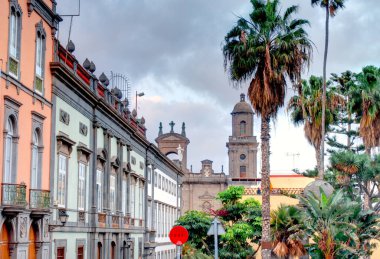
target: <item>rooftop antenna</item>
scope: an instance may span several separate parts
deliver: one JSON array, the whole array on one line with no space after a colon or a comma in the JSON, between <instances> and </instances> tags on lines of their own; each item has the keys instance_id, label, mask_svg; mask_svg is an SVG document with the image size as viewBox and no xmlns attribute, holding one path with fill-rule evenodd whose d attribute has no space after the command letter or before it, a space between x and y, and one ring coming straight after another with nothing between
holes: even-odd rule
<instances>
[{"instance_id":1,"label":"rooftop antenna","mask_svg":"<svg viewBox=\"0 0 380 259\"><path fill-rule=\"evenodd\" d=\"M70 22L69 33L66 47L66 51L68 48L71 36L71 32L73 20L74 15L75 17L80 16L80 0L78 0L78 13L74 14L62 14L59 16L64 17L70 17ZM66 61L67 59L67 51L66 52ZM59 38L59 34L58 35L58 40ZM57 32L59 33L59 31Z\"/></svg>"},{"instance_id":2,"label":"rooftop antenna","mask_svg":"<svg viewBox=\"0 0 380 259\"><path fill-rule=\"evenodd\" d=\"M122 95L123 96L119 99L123 99L127 104L126 106L129 108L131 104L131 89L130 82L127 76L124 75L120 73L116 73L112 71L111 72L111 76L110 80L111 86L112 89L117 88L121 91Z\"/></svg>"},{"instance_id":3,"label":"rooftop antenna","mask_svg":"<svg viewBox=\"0 0 380 259\"><path fill-rule=\"evenodd\" d=\"M287 156L292 156L293 160L293 168L295 168L295 157L299 157L300 155L300 153L291 153L287 152L286 155Z\"/></svg>"}]
</instances>

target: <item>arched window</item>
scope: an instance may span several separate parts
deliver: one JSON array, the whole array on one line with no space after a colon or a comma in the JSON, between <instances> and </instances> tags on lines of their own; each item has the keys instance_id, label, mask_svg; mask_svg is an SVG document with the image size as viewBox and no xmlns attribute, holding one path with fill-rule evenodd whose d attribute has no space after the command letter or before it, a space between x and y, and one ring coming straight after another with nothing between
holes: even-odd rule
<instances>
[{"instance_id":1,"label":"arched window","mask_svg":"<svg viewBox=\"0 0 380 259\"><path fill-rule=\"evenodd\" d=\"M39 132L37 128L33 133L32 144L32 159L31 178L31 189L38 189L39 187L40 164L39 159L39 150L40 141Z\"/></svg>"},{"instance_id":2,"label":"arched window","mask_svg":"<svg viewBox=\"0 0 380 259\"><path fill-rule=\"evenodd\" d=\"M9 27L10 25L9 32L10 32L9 39L9 71L12 76L19 77L19 62L20 54L21 22L21 15L22 13L20 5L18 4L16 0L10 0L10 16Z\"/></svg>"},{"instance_id":3,"label":"arched window","mask_svg":"<svg viewBox=\"0 0 380 259\"><path fill-rule=\"evenodd\" d=\"M6 128L5 146L4 155L4 159L5 163L4 168L4 180L3 178L4 183L12 183L12 166L14 158L13 155L13 146L14 128L14 124L12 118L9 117L7 121Z\"/></svg>"},{"instance_id":4,"label":"arched window","mask_svg":"<svg viewBox=\"0 0 380 259\"><path fill-rule=\"evenodd\" d=\"M44 30L42 21L36 25L36 52L35 57L36 55L35 66L35 91L40 94L43 95L44 91L43 82L44 84L44 72L45 56L45 52L46 46L45 48L46 41L45 43L46 34L45 30Z\"/></svg>"},{"instance_id":5,"label":"arched window","mask_svg":"<svg viewBox=\"0 0 380 259\"><path fill-rule=\"evenodd\" d=\"M240 134L241 136L246 134L246 122L245 121L241 121L240 124Z\"/></svg>"}]
</instances>

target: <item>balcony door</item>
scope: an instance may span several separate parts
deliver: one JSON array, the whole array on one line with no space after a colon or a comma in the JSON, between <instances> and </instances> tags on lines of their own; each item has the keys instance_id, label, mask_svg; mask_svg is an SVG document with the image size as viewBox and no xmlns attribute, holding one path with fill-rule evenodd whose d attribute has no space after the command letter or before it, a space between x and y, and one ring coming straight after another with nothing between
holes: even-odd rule
<instances>
[{"instance_id":1,"label":"balcony door","mask_svg":"<svg viewBox=\"0 0 380 259\"><path fill-rule=\"evenodd\" d=\"M32 151L32 159L31 186L30 188L33 189L39 189L39 181L38 177L39 177L38 171L39 167L39 156L38 152L39 142L39 136L37 131L36 130L33 132Z\"/></svg>"},{"instance_id":2,"label":"balcony door","mask_svg":"<svg viewBox=\"0 0 380 259\"><path fill-rule=\"evenodd\" d=\"M4 171L3 182L6 183L12 183L12 172L13 154L13 141L14 129L13 122L11 118L8 118L6 126L5 148L4 153L4 161L5 159Z\"/></svg>"}]
</instances>

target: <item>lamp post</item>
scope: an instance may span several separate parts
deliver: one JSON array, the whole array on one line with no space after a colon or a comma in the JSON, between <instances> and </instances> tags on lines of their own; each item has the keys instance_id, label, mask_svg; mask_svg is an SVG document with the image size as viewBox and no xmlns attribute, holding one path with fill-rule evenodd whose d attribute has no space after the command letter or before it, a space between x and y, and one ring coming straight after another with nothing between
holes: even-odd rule
<instances>
[{"instance_id":1,"label":"lamp post","mask_svg":"<svg viewBox=\"0 0 380 259\"><path fill-rule=\"evenodd\" d=\"M145 95L144 92L140 92L139 94L136 90L135 108L136 112L137 110L137 97L141 97Z\"/></svg>"},{"instance_id":2,"label":"lamp post","mask_svg":"<svg viewBox=\"0 0 380 259\"><path fill-rule=\"evenodd\" d=\"M59 225L52 225L54 224L49 225L49 231L51 231L56 228L58 227L62 227L65 226L66 223L69 217L69 216L66 211L66 210L59 209L58 212L59 221L62 223Z\"/></svg>"}]
</instances>

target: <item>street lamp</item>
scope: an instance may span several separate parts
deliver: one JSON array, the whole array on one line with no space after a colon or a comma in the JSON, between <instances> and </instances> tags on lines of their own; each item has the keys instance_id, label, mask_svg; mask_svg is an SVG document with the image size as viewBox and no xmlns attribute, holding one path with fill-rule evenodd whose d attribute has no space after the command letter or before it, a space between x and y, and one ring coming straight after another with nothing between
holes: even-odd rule
<instances>
[{"instance_id":1,"label":"street lamp","mask_svg":"<svg viewBox=\"0 0 380 259\"><path fill-rule=\"evenodd\" d=\"M69 216L66 211L67 210L59 209L58 212L58 216L59 220L61 223L62 224L51 225L53 224L49 225L49 231L51 231L56 228L58 227L62 227L65 226L66 223L69 217Z\"/></svg>"},{"instance_id":2,"label":"street lamp","mask_svg":"<svg viewBox=\"0 0 380 259\"><path fill-rule=\"evenodd\" d=\"M144 92L140 92L139 94L136 90L136 96L135 107L136 105L135 109L137 112L137 97L141 97L145 95Z\"/></svg>"}]
</instances>

